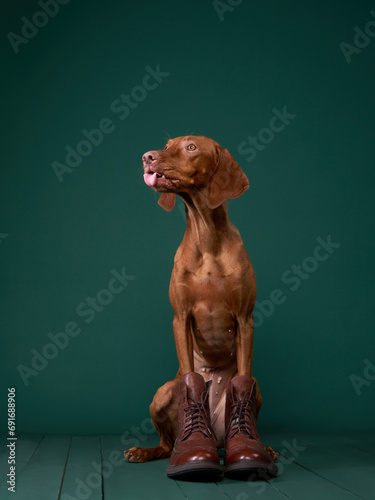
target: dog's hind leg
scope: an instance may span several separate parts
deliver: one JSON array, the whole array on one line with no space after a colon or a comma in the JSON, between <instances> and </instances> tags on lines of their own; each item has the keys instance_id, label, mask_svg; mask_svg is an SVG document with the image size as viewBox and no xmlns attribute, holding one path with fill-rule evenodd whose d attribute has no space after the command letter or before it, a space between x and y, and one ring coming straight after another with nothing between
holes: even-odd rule
<instances>
[{"instance_id":1,"label":"dog's hind leg","mask_svg":"<svg viewBox=\"0 0 375 500\"><path fill-rule=\"evenodd\" d=\"M152 421L160 436L160 443L157 447L150 448L132 447L124 452L125 459L129 462L140 463L158 459L166 458L170 457L177 434L178 419L177 418L179 387L180 378L168 382L158 389L150 406L150 413Z\"/></svg>"}]
</instances>

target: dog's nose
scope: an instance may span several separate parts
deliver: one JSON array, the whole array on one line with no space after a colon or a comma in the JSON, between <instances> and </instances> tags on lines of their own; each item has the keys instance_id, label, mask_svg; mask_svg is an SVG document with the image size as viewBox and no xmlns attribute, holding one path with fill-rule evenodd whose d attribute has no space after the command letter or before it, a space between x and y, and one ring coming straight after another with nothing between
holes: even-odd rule
<instances>
[{"instance_id":1,"label":"dog's nose","mask_svg":"<svg viewBox=\"0 0 375 500\"><path fill-rule=\"evenodd\" d=\"M153 163L157 158L156 152L152 151L149 151L144 154L142 158L144 164L149 165Z\"/></svg>"}]
</instances>

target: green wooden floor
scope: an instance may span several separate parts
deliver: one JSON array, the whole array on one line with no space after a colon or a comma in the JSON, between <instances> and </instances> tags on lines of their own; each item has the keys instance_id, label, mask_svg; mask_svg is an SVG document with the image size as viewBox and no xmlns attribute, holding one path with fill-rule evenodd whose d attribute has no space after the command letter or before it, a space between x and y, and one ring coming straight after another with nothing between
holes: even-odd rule
<instances>
[{"instance_id":1,"label":"green wooden floor","mask_svg":"<svg viewBox=\"0 0 375 500\"><path fill-rule=\"evenodd\" d=\"M320 500L328 499L335 500L375 499L375 434L326 435L318 434L304 434L284 435L262 435L264 442L281 452L278 478L267 481L236 481L225 478L215 483L197 483L177 481L166 478L165 469L169 460L161 460L144 464L131 464L124 462L122 457L123 447L120 442L120 436L77 437L54 435L19 435L16 444L16 494L7 491L8 455L6 436L2 435L0 461L0 498L19 500L125 500L147 499L158 500L214 499L219 500L279 500L283 499ZM153 435L145 446L154 446L157 442L157 436Z\"/></svg>"}]
</instances>

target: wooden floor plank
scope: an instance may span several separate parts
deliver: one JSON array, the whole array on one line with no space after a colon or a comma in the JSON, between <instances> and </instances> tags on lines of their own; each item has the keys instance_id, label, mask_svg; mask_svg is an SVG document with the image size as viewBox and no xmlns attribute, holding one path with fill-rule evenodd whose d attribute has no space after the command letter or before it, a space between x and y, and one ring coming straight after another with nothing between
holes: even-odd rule
<instances>
[{"instance_id":1,"label":"wooden floor plank","mask_svg":"<svg viewBox=\"0 0 375 500\"><path fill-rule=\"evenodd\" d=\"M16 493L11 498L15 500L29 500L33 499L42 500L58 500L60 488L66 462L68 456L71 438L67 436L45 436L40 443L30 460L19 474L17 472L16 485Z\"/></svg>"},{"instance_id":2,"label":"wooden floor plank","mask_svg":"<svg viewBox=\"0 0 375 500\"><path fill-rule=\"evenodd\" d=\"M93 437L73 437L71 444L68 462L66 467L60 496L60 500L69 500L73 498L88 498L91 500L102 500L102 482L101 459L101 445L99 436Z\"/></svg>"},{"instance_id":3,"label":"wooden floor plank","mask_svg":"<svg viewBox=\"0 0 375 500\"><path fill-rule=\"evenodd\" d=\"M254 481L250 479L248 480L239 480L229 479L224 477L222 480L217 483L220 490L226 495L226 499L241 500L251 500L258 498L264 500L285 500L286 496L274 485L275 479L270 480L269 482L261 480ZM196 498L200 498L198 492ZM191 499L195 497L187 497Z\"/></svg>"},{"instance_id":4,"label":"wooden floor plank","mask_svg":"<svg viewBox=\"0 0 375 500\"><path fill-rule=\"evenodd\" d=\"M194 499L203 498L206 500L228 500L230 497L221 486L222 479L215 482L200 482L180 481L176 481L176 483L184 494L186 498L190 499L190 498Z\"/></svg>"},{"instance_id":5,"label":"wooden floor plank","mask_svg":"<svg viewBox=\"0 0 375 500\"><path fill-rule=\"evenodd\" d=\"M18 479L23 470L30 460L38 447L43 437L42 435L22 435L18 436L16 443L16 479ZM11 493L7 491L9 484L6 483L7 479L7 475L9 472L10 465L8 463L8 450L0 457L0 498L4 498L6 493ZM4 445L7 450L6 446L9 441L4 441Z\"/></svg>"},{"instance_id":6,"label":"wooden floor plank","mask_svg":"<svg viewBox=\"0 0 375 500\"><path fill-rule=\"evenodd\" d=\"M214 499L215 500L228 500L228 495L220 487L219 483L211 482L178 481L168 478L168 481L172 481L176 483L187 499L202 498L206 500ZM161 476L166 477L166 469L169 464L169 459L164 460L158 460L154 462L154 466L158 469ZM143 446L151 447L159 445L159 437L154 435L149 437Z\"/></svg>"},{"instance_id":7,"label":"wooden floor plank","mask_svg":"<svg viewBox=\"0 0 375 500\"><path fill-rule=\"evenodd\" d=\"M208 483L184 481L175 481L166 477L166 469L169 463L168 459L164 460L158 460L150 463L157 467L160 475L167 479L170 482L175 482L179 487L183 493L185 498L192 499L198 499L203 498L207 499L234 500L250 500L250 498L255 498L255 491L262 491L262 500L285 500L285 496L281 493L269 483L259 482L252 482L248 485L246 481L235 481L224 477L216 482ZM158 438L154 436L149 438L145 445L146 447L156 446L158 443ZM223 449L220 453L222 464L223 462Z\"/></svg>"},{"instance_id":8,"label":"wooden floor plank","mask_svg":"<svg viewBox=\"0 0 375 500\"><path fill-rule=\"evenodd\" d=\"M320 475L316 474L311 470L300 466L296 462L285 466L285 473L281 473L274 481L274 486L291 498L302 498L305 500L327 499L332 500L354 500L359 497L354 495L350 492L337 484Z\"/></svg>"},{"instance_id":9,"label":"wooden floor plank","mask_svg":"<svg viewBox=\"0 0 375 500\"><path fill-rule=\"evenodd\" d=\"M373 499L373 492L375 491L374 478L375 464L372 455L358 449L354 449L342 442L342 435L310 434L305 433L295 436L279 437L279 443L276 435L272 439L276 448L289 458L294 459L294 464L303 468L310 474L314 474L317 478L311 482L315 484L323 479L327 482L327 490L330 484L335 486L337 491L341 491L342 497L349 496L365 499ZM306 475L301 471L299 477ZM280 457L281 463L284 459Z\"/></svg>"},{"instance_id":10,"label":"wooden floor plank","mask_svg":"<svg viewBox=\"0 0 375 500\"><path fill-rule=\"evenodd\" d=\"M237 500L248 500L258 498L264 500L281 500L299 498L307 499L308 497L304 495L294 497L288 490L291 488L283 488L284 484L292 484L298 482L298 470L290 466L286 467L282 462L279 462L279 475L275 478L270 479L266 481L262 480L253 480L251 476L246 480L239 481L225 478L219 484L222 490L227 494L229 498ZM278 435L275 439L265 434L261 436L266 445L274 446L275 450L281 441ZM318 500L323 500L320 496ZM313 499L316 500L318 496Z\"/></svg>"},{"instance_id":11,"label":"wooden floor plank","mask_svg":"<svg viewBox=\"0 0 375 500\"><path fill-rule=\"evenodd\" d=\"M103 473L104 481L104 500L117 500L121 499L134 500L143 500L151 498L154 500L186 500L185 496L174 480L168 478L165 473L161 473L161 470L167 466L168 460L153 461L141 464L135 463L129 463L124 460L123 455L124 446L120 443L120 436L101 436L103 462L106 466L108 474ZM146 442L145 446L150 445Z\"/></svg>"},{"instance_id":12,"label":"wooden floor plank","mask_svg":"<svg viewBox=\"0 0 375 500\"><path fill-rule=\"evenodd\" d=\"M375 433L371 434L365 433L367 434L347 434L343 436L343 441L351 445L356 448L361 449L370 453L375 454Z\"/></svg>"},{"instance_id":13,"label":"wooden floor plank","mask_svg":"<svg viewBox=\"0 0 375 500\"><path fill-rule=\"evenodd\" d=\"M17 440L16 447L17 458L16 459L16 466L17 474L20 474L30 461L43 440L43 435L38 434L34 435L32 434L26 434L24 435L20 435Z\"/></svg>"},{"instance_id":14,"label":"wooden floor plank","mask_svg":"<svg viewBox=\"0 0 375 500\"><path fill-rule=\"evenodd\" d=\"M8 468L7 461L9 452L8 451L7 445L8 441L7 440L7 436L5 433L1 433L0 438L0 472L2 469L2 467ZM0 476L0 480L1 482L1 478Z\"/></svg>"},{"instance_id":15,"label":"wooden floor plank","mask_svg":"<svg viewBox=\"0 0 375 500\"><path fill-rule=\"evenodd\" d=\"M309 448L309 452L301 457L301 464L313 471L359 496L365 499L373 499L375 491L375 456L367 452L348 444L344 441L344 437L328 435L308 435L304 436L304 441Z\"/></svg>"},{"instance_id":16,"label":"wooden floor plank","mask_svg":"<svg viewBox=\"0 0 375 500\"><path fill-rule=\"evenodd\" d=\"M8 457L8 451L7 444L9 443L8 438L9 437L8 433L0 433L0 465L4 457ZM15 436L18 438L18 435Z\"/></svg>"},{"instance_id":17,"label":"wooden floor plank","mask_svg":"<svg viewBox=\"0 0 375 500\"><path fill-rule=\"evenodd\" d=\"M198 483L172 480L165 475L169 459L140 464L129 464L123 460L123 447L118 436L74 438L59 436L20 435L17 441L17 476L16 495L7 492L6 477L9 467L6 460L0 460L0 498L12 498L16 500L68 500L82 498L102 500L102 490L105 500L142 500L148 498L155 500L181 500L202 498L220 500L250 500L258 497L264 500L302 499L307 500L353 500L357 499L373 500L375 488L375 457L372 446L375 442L374 435L348 434L343 435L303 434L262 435L264 442L282 453L279 462L279 476L267 482L261 481L236 481L225 478L215 483ZM157 436L152 436L142 445L153 446L158 442Z\"/></svg>"}]
</instances>

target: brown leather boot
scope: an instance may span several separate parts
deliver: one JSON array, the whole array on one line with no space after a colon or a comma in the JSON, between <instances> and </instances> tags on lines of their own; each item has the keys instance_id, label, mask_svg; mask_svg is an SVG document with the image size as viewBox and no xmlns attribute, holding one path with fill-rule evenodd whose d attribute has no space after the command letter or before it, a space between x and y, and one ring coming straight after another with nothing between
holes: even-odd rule
<instances>
[{"instance_id":1,"label":"brown leather boot","mask_svg":"<svg viewBox=\"0 0 375 500\"><path fill-rule=\"evenodd\" d=\"M181 479L217 479L222 471L210 423L210 417L208 395L203 377L199 373L191 372L182 377L180 384L180 401L178 411L178 437L175 442L167 471L169 477Z\"/></svg>"},{"instance_id":2,"label":"brown leather boot","mask_svg":"<svg viewBox=\"0 0 375 500\"><path fill-rule=\"evenodd\" d=\"M254 479L260 477L277 476L277 467L262 442L256 428L256 384L255 380L247 376L236 376L229 383L227 387L226 400L225 425L226 429L225 440L225 475L229 477L245 478L248 479L253 474Z\"/></svg>"}]
</instances>

